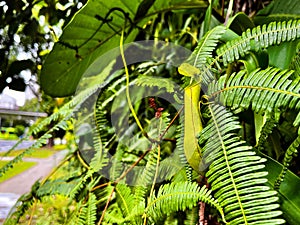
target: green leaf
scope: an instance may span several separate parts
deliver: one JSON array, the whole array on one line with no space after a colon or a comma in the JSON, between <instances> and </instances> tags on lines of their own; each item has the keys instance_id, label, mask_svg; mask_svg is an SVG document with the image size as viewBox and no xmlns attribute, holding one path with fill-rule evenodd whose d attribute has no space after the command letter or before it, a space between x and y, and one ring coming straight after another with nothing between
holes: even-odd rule
<instances>
[{"instance_id":1,"label":"green leaf","mask_svg":"<svg viewBox=\"0 0 300 225\"><path fill-rule=\"evenodd\" d=\"M300 6L298 1L291 0L285 1L275 0L270 3L267 7L262 10L258 12L257 16L254 19L255 23L261 25L270 22L276 21L280 21L294 19L300 19ZM281 68L282 69L287 69L292 58L295 54L295 52L298 41L295 41L287 43L283 43L278 46L271 46L268 50L269 55L270 59L270 63L269 65Z\"/></svg>"},{"instance_id":2,"label":"green leaf","mask_svg":"<svg viewBox=\"0 0 300 225\"><path fill-rule=\"evenodd\" d=\"M296 54L292 60L289 66L289 70L290 69L295 71L293 75L293 78L296 78L300 76L300 55L299 46L300 46L299 43L296 49Z\"/></svg>"},{"instance_id":3,"label":"green leaf","mask_svg":"<svg viewBox=\"0 0 300 225\"><path fill-rule=\"evenodd\" d=\"M186 62L200 69L206 63L208 58L212 57L212 53L215 49L221 37L225 32L226 31L225 27L221 26L217 26L209 31L205 35L199 42L197 46L190 57L186 60Z\"/></svg>"},{"instance_id":4,"label":"green leaf","mask_svg":"<svg viewBox=\"0 0 300 225\"><path fill-rule=\"evenodd\" d=\"M296 225L300 224L300 197L299 193L300 181L299 177L290 171L288 169L284 179L284 180L281 184L279 190L279 195L281 203L281 208L283 212L283 215L287 221L291 225ZM273 187L276 180L282 170L283 166L279 163L271 158L261 153L260 154L265 158L267 158L266 167L267 172L268 170L268 184Z\"/></svg>"},{"instance_id":5,"label":"green leaf","mask_svg":"<svg viewBox=\"0 0 300 225\"><path fill-rule=\"evenodd\" d=\"M279 44L281 45L270 46L267 51L268 51L269 57L269 65L275 67L282 69L288 69L290 64L296 53L297 46L299 42L299 40L296 40L291 42L286 42Z\"/></svg>"},{"instance_id":6,"label":"green leaf","mask_svg":"<svg viewBox=\"0 0 300 225\"><path fill-rule=\"evenodd\" d=\"M276 68L268 68L265 70L258 70L251 72L244 80L245 71L241 71L237 74L231 76L227 82L226 76L222 76L216 84L212 82L209 86L209 94L211 99L216 97L227 106L229 106L233 109L246 109L251 106L253 111L263 113L270 112L268 113L280 112L280 109L292 108L299 109L299 100L300 96L299 91L300 86L299 83L300 78L293 81L289 79L289 78L293 72L287 70L281 71ZM264 102L268 102L268 104L264 104ZM212 92L211 92L214 88L216 89Z\"/></svg>"},{"instance_id":7,"label":"green leaf","mask_svg":"<svg viewBox=\"0 0 300 225\"><path fill-rule=\"evenodd\" d=\"M159 13L178 9L195 8L206 8L206 1L192 2L187 2L183 0L161 1L156 1L148 11L149 12L140 19L139 15L141 12L140 5L147 5L147 9L151 4L141 0L123 1L104 1L90 0L77 14L65 29L59 41L55 44L53 49L45 61L41 74L41 87L47 94L58 97L72 95L75 91L80 79L87 69L97 58L110 50L119 46L120 38L120 34L126 22L126 27L125 31L126 35L125 43L133 42L138 32L136 25L141 27L152 17Z\"/></svg>"},{"instance_id":8,"label":"green leaf","mask_svg":"<svg viewBox=\"0 0 300 225\"><path fill-rule=\"evenodd\" d=\"M162 185L159 189L156 196L152 195L149 199L149 202L145 212L152 220L157 222L165 214L170 214L177 211L182 210L184 211L192 208L200 201L207 203L217 209L221 216L223 221L225 222L224 213L222 208L216 199L213 198L211 194L211 190L208 190L205 185L201 187L196 183L186 182L177 182L179 183L174 183Z\"/></svg>"},{"instance_id":9,"label":"green leaf","mask_svg":"<svg viewBox=\"0 0 300 225\"><path fill-rule=\"evenodd\" d=\"M153 87L153 86L157 87L161 89L163 88L166 89L167 92L172 93L174 92L176 87L175 86L173 81L172 83L169 79L165 78L158 77L144 76L142 75L136 79L136 84L139 86L146 86Z\"/></svg>"},{"instance_id":10,"label":"green leaf","mask_svg":"<svg viewBox=\"0 0 300 225\"><path fill-rule=\"evenodd\" d=\"M116 186L117 202L122 212L124 217L128 216L134 207L135 203L133 194L131 193L131 189L127 186L123 184L119 184Z\"/></svg>"},{"instance_id":11,"label":"green leaf","mask_svg":"<svg viewBox=\"0 0 300 225\"><path fill-rule=\"evenodd\" d=\"M209 169L205 175L213 193L214 198L216 198L224 210L226 220L231 224L283 224L284 220L277 217L281 214L279 207L277 195L276 191L272 190L263 183L267 183L266 175L268 174L264 170L264 163L266 160L256 155L251 146L249 146L237 136L236 131L240 126L237 118L230 112L228 112L224 106L212 104L208 106L211 113L211 118L206 126L199 135L199 143L202 147L203 154L202 155L203 169L209 165ZM266 223L267 218L273 221Z\"/></svg>"},{"instance_id":12,"label":"green leaf","mask_svg":"<svg viewBox=\"0 0 300 225\"><path fill-rule=\"evenodd\" d=\"M243 31L244 33L249 27L250 29L254 28L255 25L254 24L246 14L242 12L240 12L238 13L228 21L227 26L230 29L239 35L241 35Z\"/></svg>"},{"instance_id":13,"label":"green leaf","mask_svg":"<svg viewBox=\"0 0 300 225\"><path fill-rule=\"evenodd\" d=\"M230 41L226 42L226 44L217 49L217 53L219 57L223 59L223 63L226 67L227 64L239 59L241 57L243 57L251 51L257 52L262 50L268 48L273 45L278 45L285 42L290 42L294 41L300 37L299 33L300 29L300 20L289 20L291 21L276 22L272 22L267 25L258 26L252 29L247 29L247 31L242 33L243 34L239 37Z\"/></svg>"},{"instance_id":14,"label":"green leaf","mask_svg":"<svg viewBox=\"0 0 300 225\"><path fill-rule=\"evenodd\" d=\"M83 207L81 210L81 212L79 218L79 224L92 225L94 225L96 220L97 207L96 206L97 201L96 197L94 193L89 193L89 197L87 202Z\"/></svg>"},{"instance_id":15,"label":"green leaf","mask_svg":"<svg viewBox=\"0 0 300 225\"><path fill-rule=\"evenodd\" d=\"M300 17L300 6L299 1L291 0L284 0L286 1L278 0L273 0L267 7L263 9L258 12L254 19L255 24L263 24L268 23L274 21L280 21L294 19L299 19Z\"/></svg>"}]
</instances>

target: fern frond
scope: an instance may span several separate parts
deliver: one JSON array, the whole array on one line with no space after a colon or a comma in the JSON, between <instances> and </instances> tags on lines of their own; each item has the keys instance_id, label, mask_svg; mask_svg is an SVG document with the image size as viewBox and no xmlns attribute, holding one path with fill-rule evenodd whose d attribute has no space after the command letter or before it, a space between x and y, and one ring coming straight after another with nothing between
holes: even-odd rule
<instances>
[{"instance_id":1,"label":"fern frond","mask_svg":"<svg viewBox=\"0 0 300 225\"><path fill-rule=\"evenodd\" d=\"M124 170L126 170L126 164L124 164L122 160L124 157L124 149L125 147L120 144L119 144L116 149L116 153L111 157L110 162L109 177L111 180L115 180L119 178Z\"/></svg>"},{"instance_id":2,"label":"fern frond","mask_svg":"<svg viewBox=\"0 0 300 225\"><path fill-rule=\"evenodd\" d=\"M232 225L237 224L269 224L265 221L271 219L273 224L282 224L286 221L277 217L282 213L279 209L278 199L276 191L272 191L265 183L267 182L266 176L267 172L263 171L265 159L257 156L250 146L249 146L236 135L236 130L240 127L237 119L232 113L227 112L226 108L220 105L209 105L211 113L211 118L207 125L202 131L199 138L200 145L204 144L203 151L203 162L210 166L206 175L208 178L208 183L211 184L211 188L213 195L224 209L225 217L227 222Z\"/></svg>"},{"instance_id":3,"label":"fern frond","mask_svg":"<svg viewBox=\"0 0 300 225\"><path fill-rule=\"evenodd\" d=\"M122 213L119 208L115 207L112 207L114 208L110 210L105 213L105 216L102 224L126 224L126 223L123 217L122 218Z\"/></svg>"},{"instance_id":4,"label":"fern frond","mask_svg":"<svg viewBox=\"0 0 300 225\"><path fill-rule=\"evenodd\" d=\"M118 205L122 212L124 218L129 216L132 212L135 206L135 198L131 191L130 187L127 186L123 184L118 184L116 187L117 201Z\"/></svg>"},{"instance_id":5,"label":"fern frond","mask_svg":"<svg viewBox=\"0 0 300 225\"><path fill-rule=\"evenodd\" d=\"M153 87L153 86L158 88L161 89L166 89L166 91L170 93L174 93L174 92L176 88L175 83L170 80L171 79L158 77L148 76L139 76L135 81L138 86L143 86Z\"/></svg>"},{"instance_id":6,"label":"fern frond","mask_svg":"<svg viewBox=\"0 0 300 225\"><path fill-rule=\"evenodd\" d=\"M194 66L194 67L201 68L207 61L207 59L212 57L212 53L217 45L221 37L226 30L227 29L223 26L217 26L206 33L204 37L202 37L197 46L191 55L186 61L188 63Z\"/></svg>"},{"instance_id":7,"label":"fern frond","mask_svg":"<svg viewBox=\"0 0 300 225\"><path fill-rule=\"evenodd\" d=\"M105 217L105 221L107 221L109 225L110 224L142 224L142 216L145 208L145 204L142 202L137 203L135 197L131 191L130 187L126 186L127 185L121 184L121 188L118 183L119 189L116 193L116 199L117 205L111 205L108 211L106 212ZM126 201L128 200L129 202Z\"/></svg>"},{"instance_id":8,"label":"fern frond","mask_svg":"<svg viewBox=\"0 0 300 225\"><path fill-rule=\"evenodd\" d=\"M37 134L50 124L54 121L59 121L54 127L49 130L36 141L31 147L27 149L10 161L0 169L0 177L8 170L13 167L15 163L21 161L24 156L31 153L34 148L38 148L46 144L47 144L48 139L52 137L52 132L60 128L65 129L67 125L66 122L70 119L73 114L73 112L77 110L85 101L87 99L96 92L100 88L105 87L111 80L115 76L111 76L111 78L106 82L99 84L94 85L91 87L81 92L77 95L70 101L64 105L56 112L55 112L38 123L32 126L31 127L27 135L27 137L17 142L18 143L11 148L8 153L18 146L21 142L32 135Z\"/></svg>"},{"instance_id":9,"label":"fern frond","mask_svg":"<svg viewBox=\"0 0 300 225\"><path fill-rule=\"evenodd\" d=\"M154 223L159 221L160 219L164 218L164 215L168 215L174 212L193 208L199 201L205 202L216 208L219 212L225 222L223 210L218 201L213 198L211 194L211 191L206 188L206 186L199 187L197 183L185 182L181 182L175 183L168 184L161 186L156 195L150 196L149 203L145 211L146 214Z\"/></svg>"},{"instance_id":10,"label":"fern frond","mask_svg":"<svg viewBox=\"0 0 300 225\"><path fill-rule=\"evenodd\" d=\"M297 115L297 116L293 124L295 127L300 125L300 111Z\"/></svg>"},{"instance_id":11,"label":"fern frond","mask_svg":"<svg viewBox=\"0 0 300 225\"><path fill-rule=\"evenodd\" d=\"M266 141L269 136L273 131L273 130L277 125L278 121L275 120L273 116L269 116L266 121L261 130L259 138L257 144L256 144L258 151L262 151L264 147L263 146L263 145Z\"/></svg>"},{"instance_id":12,"label":"fern frond","mask_svg":"<svg viewBox=\"0 0 300 225\"><path fill-rule=\"evenodd\" d=\"M300 20L291 20L287 22L286 21L278 22L272 22L267 25L265 23L262 27L258 26L250 30L250 29L242 33L241 37L228 42L217 50L217 53L220 59L222 57L225 66L229 63L239 59L240 57L246 55L250 51L258 51L273 45L288 41L292 41L300 37Z\"/></svg>"},{"instance_id":13,"label":"fern frond","mask_svg":"<svg viewBox=\"0 0 300 225\"><path fill-rule=\"evenodd\" d=\"M85 189L89 191L83 193L82 196L81 200L77 205L79 206L77 210L77 214L75 218L74 217L75 223L73 224L80 224L84 225L88 224L95 225L96 218L97 212L97 207L98 205L102 207L103 207L107 200L111 197L110 195L112 191L115 188L110 185L105 186L102 188L98 188L92 192L91 191L94 186L99 182L100 176L90 181L89 181L85 183L81 181L81 186L80 184L82 190L82 184L86 185ZM88 173L87 176L88 178Z\"/></svg>"},{"instance_id":14,"label":"fern frond","mask_svg":"<svg viewBox=\"0 0 300 225\"><path fill-rule=\"evenodd\" d=\"M197 46L191 55L186 61L188 63L200 69L201 73L200 78L196 77L197 81L201 80L205 83L208 84L210 80L214 78L212 66L207 66L208 60L212 58L213 51L214 51L222 35L225 33L226 29L224 26L217 26L206 33L204 37L202 37Z\"/></svg>"},{"instance_id":15,"label":"fern frond","mask_svg":"<svg viewBox=\"0 0 300 225\"><path fill-rule=\"evenodd\" d=\"M28 148L23 151L13 159L11 160L5 165L1 168L0 169L0 177L6 172L10 169L13 168L14 164L22 160L25 155L28 155L34 151L34 149L39 148L48 143L48 139L52 137L52 133L57 130L62 129L66 130L68 126L65 119L64 119L60 121L54 126L45 133ZM25 138L17 142L17 144L12 147L7 153L7 154L16 148L22 141L26 140L26 138ZM35 129L27 135L29 137L33 132L38 130L39 129L35 130Z\"/></svg>"},{"instance_id":16,"label":"fern frond","mask_svg":"<svg viewBox=\"0 0 300 225\"><path fill-rule=\"evenodd\" d=\"M193 225L197 224L198 218L199 217L198 213L198 209L194 207L195 208L190 209L192 210L187 210L186 213L186 219L184 221L184 225Z\"/></svg>"},{"instance_id":17,"label":"fern frond","mask_svg":"<svg viewBox=\"0 0 300 225\"><path fill-rule=\"evenodd\" d=\"M248 29L247 31L243 32L241 36L231 41L225 42L227 43L220 47L216 51L218 56L211 60L203 66L199 68L201 72L199 75L202 79L203 83L207 85L213 80L215 80L215 72L217 71L213 66L217 66L218 62L222 61L225 66L230 63L243 57L251 51L259 51L272 45L279 44L286 41L292 41L300 37L300 20L292 20L287 22L273 22L268 25L259 26L252 29L253 30Z\"/></svg>"},{"instance_id":18,"label":"fern frond","mask_svg":"<svg viewBox=\"0 0 300 225\"><path fill-rule=\"evenodd\" d=\"M300 145L300 136L298 136L289 147L286 152L283 161L283 166L282 170L280 174L276 180L274 184L274 189L278 190L282 181L283 181L288 168L290 164L294 157L297 157L298 153L298 149Z\"/></svg>"},{"instance_id":19,"label":"fern frond","mask_svg":"<svg viewBox=\"0 0 300 225\"><path fill-rule=\"evenodd\" d=\"M120 78L111 84L106 87L103 91L98 97L95 106L94 112L93 118L94 116L95 127L93 131L93 148L95 152L93 157L90 162L90 166L92 167L94 171L98 172L104 167L108 165L110 159L108 156L108 151L107 146L111 140L111 134L112 136L111 127L107 123L107 117L108 109L115 98L122 93L123 89L117 90L120 85L124 82L125 78ZM103 98L103 96L109 96L109 98Z\"/></svg>"},{"instance_id":20,"label":"fern frond","mask_svg":"<svg viewBox=\"0 0 300 225\"><path fill-rule=\"evenodd\" d=\"M193 171L193 170L189 164L188 165L187 159L185 155L184 148L184 132L183 119L184 118L180 117L180 122L178 127L177 128L177 132L175 137L176 139L176 151L178 155L180 160L180 164L185 165L184 167L185 169L185 173L187 180L191 182L192 181ZM178 176L184 175L183 174L182 172L178 172L173 179L173 181L178 181Z\"/></svg>"},{"instance_id":21,"label":"fern frond","mask_svg":"<svg viewBox=\"0 0 300 225\"><path fill-rule=\"evenodd\" d=\"M105 151L104 152L104 147L100 138L96 135L94 135L93 142L93 147L95 151L95 153L91 160L90 159L89 165L93 171L98 172L100 172L103 168L104 167L108 165L109 161L109 159ZM96 130L95 131L96 133Z\"/></svg>"},{"instance_id":22,"label":"fern frond","mask_svg":"<svg viewBox=\"0 0 300 225\"><path fill-rule=\"evenodd\" d=\"M75 198L76 194L80 192L78 191L81 191L84 186L85 188L87 180L92 177L92 176L94 172L93 170L88 170L84 176L82 176L76 185L70 192L70 194L69 194L72 199Z\"/></svg>"},{"instance_id":23,"label":"fern frond","mask_svg":"<svg viewBox=\"0 0 300 225\"><path fill-rule=\"evenodd\" d=\"M57 111L53 113L47 117L31 126L29 131L28 135L31 135L39 133L42 129L48 127L52 122L57 121L66 121L70 119L73 113L72 108L74 105L73 101L76 102L77 102L78 98L75 98L65 104Z\"/></svg>"},{"instance_id":24,"label":"fern frond","mask_svg":"<svg viewBox=\"0 0 300 225\"><path fill-rule=\"evenodd\" d=\"M108 141L107 138L107 133L105 132L103 132L107 130L107 119L106 117L107 111L105 108L106 105L102 105L100 102L100 99L97 99L97 101L95 107L94 115L96 127L97 128L94 132L96 135L97 133L100 142L100 146L98 147L102 147L104 143Z\"/></svg>"},{"instance_id":25,"label":"fern frond","mask_svg":"<svg viewBox=\"0 0 300 225\"><path fill-rule=\"evenodd\" d=\"M75 187L77 185L78 179L74 179L74 180L70 182L66 182L66 180L62 179L56 179L54 180L50 180L46 181L43 185L40 186L36 193L39 198L43 197L44 196L49 196L57 194L67 196L69 196L70 193Z\"/></svg>"},{"instance_id":26,"label":"fern frond","mask_svg":"<svg viewBox=\"0 0 300 225\"><path fill-rule=\"evenodd\" d=\"M176 146L178 150L178 154L180 158L182 164L188 164L187 160L185 156L184 149L184 145L183 141L184 131L183 121L184 121L182 117L180 117L180 122L178 126L177 127L175 138L176 138Z\"/></svg>"},{"instance_id":27,"label":"fern frond","mask_svg":"<svg viewBox=\"0 0 300 225\"><path fill-rule=\"evenodd\" d=\"M290 80L289 78L293 71L286 71L288 70L281 71L276 68L268 68L264 70L256 70L247 75L245 70L231 76L227 82L226 80L226 76L222 76L218 81L212 81L208 88L208 95L210 101L222 102L225 105L233 109L241 108L246 109L252 106L253 111L263 113L266 111L270 113L279 112L287 108L299 110L300 108L300 77L294 80Z\"/></svg>"},{"instance_id":28,"label":"fern frond","mask_svg":"<svg viewBox=\"0 0 300 225\"><path fill-rule=\"evenodd\" d=\"M94 225L96 220L96 216L97 212L96 213L97 207L96 208L97 202L97 200L95 194L91 193L89 193L88 198L86 203L82 206L80 215L79 216L78 224L81 225Z\"/></svg>"},{"instance_id":29,"label":"fern frond","mask_svg":"<svg viewBox=\"0 0 300 225\"><path fill-rule=\"evenodd\" d=\"M153 179L155 175L156 171L156 167L158 155L157 148L155 148L150 152L148 160L146 165L141 173L136 175L140 178L137 181L137 183L135 189L135 195L137 202L144 201L146 193L149 189L149 186L153 183Z\"/></svg>"}]
</instances>

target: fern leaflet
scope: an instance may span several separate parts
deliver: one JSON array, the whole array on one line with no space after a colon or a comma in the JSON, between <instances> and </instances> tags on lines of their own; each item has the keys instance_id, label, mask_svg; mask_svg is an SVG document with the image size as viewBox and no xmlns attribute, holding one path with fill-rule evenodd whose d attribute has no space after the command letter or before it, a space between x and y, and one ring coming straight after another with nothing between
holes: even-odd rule
<instances>
[{"instance_id":1,"label":"fern leaflet","mask_svg":"<svg viewBox=\"0 0 300 225\"><path fill-rule=\"evenodd\" d=\"M251 30L249 29L242 33L241 37L228 42L217 50L217 54L221 57L222 55L223 62L225 66L229 63L239 59L240 57L246 55L250 50L257 51L266 48L272 45L279 44L286 41L292 41L300 37L300 20L291 20L287 22L286 21L278 22L271 22L270 24L256 27Z\"/></svg>"},{"instance_id":2,"label":"fern leaflet","mask_svg":"<svg viewBox=\"0 0 300 225\"><path fill-rule=\"evenodd\" d=\"M79 225L94 225L96 220L96 212L97 208L96 206L97 202L95 194L91 193L89 193L87 202L86 203L81 209L81 214L80 212L78 223L79 221Z\"/></svg>"},{"instance_id":3,"label":"fern leaflet","mask_svg":"<svg viewBox=\"0 0 300 225\"><path fill-rule=\"evenodd\" d=\"M300 78L293 80L288 79L293 72L288 70L281 71L276 68L268 68L264 70L256 70L252 72L247 76L246 72L242 71L236 74L231 75L228 81L226 81L226 76L222 76L217 82L214 81L209 85L208 90L209 100L218 101L233 109L241 108L246 109L252 105L253 111L263 113L266 111L270 113L274 112L279 112L286 108L295 109L300 110L300 100L299 102L300 94ZM268 104L264 103L268 102Z\"/></svg>"},{"instance_id":4,"label":"fern leaflet","mask_svg":"<svg viewBox=\"0 0 300 225\"><path fill-rule=\"evenodd\" d=\"M286 152L283 161L283 168L280 174L276 180L274 186L274 188L278 190L282 181L283 181L288 168L293 158L297 156L298 154L298 150L300 143L300 136L298 136L289 147Z\"/></svg>"},{"instance_id":5,"label":"fern leaflet","mask_svg":"<svg viewBox=\"0 0 300 225\"><path fill-rule=\"evenodd\" d=\"M162 214L170 214L177 211L182 210L190 209L194 207L199 201L205 202L211 205L217 209L222 217L225 223L224 214L222 208L218 202L218 201L213 198L211 194L211 191L206 188L206 186L199 187L197 183L185 182L180 182L178 183L174 183L168 184L161 186L156 195L152 195L149 200L149 204L145 210L146 215L150 217L153 222L158 222L160 218L164 218Z\"/></svg>"},{"instance_id":6,"label":"fern leaflet","mask_svg":"<svg viewBox=\"0 0 300 225\"><path fill-rule=\"evenodd\" d=\"M262 171L266 160L257 155L249 146L236 135L236 130L240 127L239 123L232 113L227 112L226 108L220 105L211 104L210 109L212 116L206 127L202 131L199 138L200 145L204 145L202 149L203 153L203 163L210 167L206 174L214 196L219 202L224 211L226 220L230 225L237 224L266 224L267 219L272 220L273 224L282 224L286 221L277 217L282 213L279 209L277 192L269 190L269 187L265 185L267 172Z\"/></svg>"}]
</instances>

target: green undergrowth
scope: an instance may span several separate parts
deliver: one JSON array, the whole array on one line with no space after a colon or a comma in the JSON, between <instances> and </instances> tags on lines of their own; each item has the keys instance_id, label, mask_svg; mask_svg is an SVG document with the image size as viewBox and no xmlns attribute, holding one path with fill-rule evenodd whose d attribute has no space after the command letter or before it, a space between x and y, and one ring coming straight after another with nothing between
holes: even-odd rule
<instances>
[{"instance_id":1,"label":"green undergrowth","mask_svg":"<svg viewBox=\"0 0 300 225\"><path fill-rule=\"evenodd\" d=\"M38 201L32 205L32 206L27 212L27 213L22 216L17 224L23 225L27 225L30 219L32 225L39 224L47 225L54 224L67 224L68 220L76 211L76 207L74 203L68 198L64 196L60 195L52 195L54 196L46 197L42 198L42 201ZM32 216L33 210L34 212Z\"/></svg>"}]
</instances>

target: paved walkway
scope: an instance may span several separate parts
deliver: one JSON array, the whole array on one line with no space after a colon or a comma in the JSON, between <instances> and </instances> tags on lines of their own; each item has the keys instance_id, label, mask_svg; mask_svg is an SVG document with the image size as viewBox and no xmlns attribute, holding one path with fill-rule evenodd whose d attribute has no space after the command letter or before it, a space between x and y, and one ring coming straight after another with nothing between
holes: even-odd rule
<instances>
[{"instance_id":1,"label":"paved walkway","mask_svg":"<svg viewBox=\"0 0 300 225\"><path fill-rule=\"evenodd\" d=\"M33 161L38 163L34 166L20 174L17 175L1 183L0 184L0 223L6 216L10 209L14 204L19 196L30 191L32 186L36 181L45 177L49 174L54 167L58 165L60 161L65 157L66 151L61 151L49 157L44 159L30 158L24 158L23 161ZM12 157L2 157L1 160L10 160Z\"/></svg>"},{"instance_id":2,"label":"paved walkway","mask_svg":"<svg viewBox=\"0 0 300 225\"><path fill-rule=\"evenodd\" d=\"M24 158L23 161L33 161L38 163L34 166L30 168L22 173L15 176L1 183L0 184L0 193L12 193L21 195L31 190L31 187L37 180L42 178L49 174L50 171L57 165L58 165L65 155L65 151L61 151L49 157L44 159L34 158ZM9 160L12 158L8 157L2 157L2 160Z\"/></svg>"}]
</instances>

